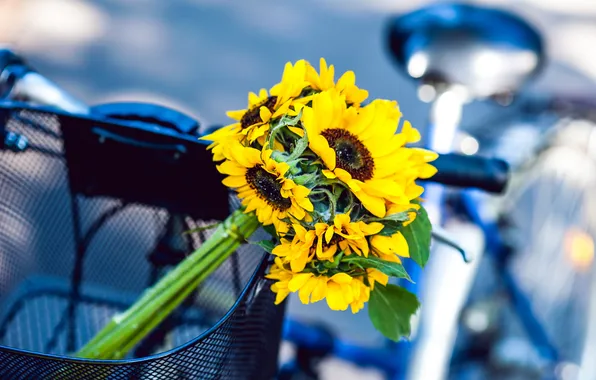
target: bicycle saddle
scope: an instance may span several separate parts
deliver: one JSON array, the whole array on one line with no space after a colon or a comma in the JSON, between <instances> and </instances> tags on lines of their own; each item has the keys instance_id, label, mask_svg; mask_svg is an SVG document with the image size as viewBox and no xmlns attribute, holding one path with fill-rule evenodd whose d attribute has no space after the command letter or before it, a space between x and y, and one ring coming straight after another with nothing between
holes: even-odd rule
<instances>
[{"instance_id":1,"label":"bicycle saddle","mask_svg":"<svg viewBox=\"0 0 596 380\"><path fill-rule=\"evenodd\" d=\"M443 3L429 6L391 19L388 28L389 51L400 68L410 77L435 84L460 84L467 88L471 96L480 98L499 95L514 91L540 70L544 63L543 41L538 32L524 20L513 14L505 11L466 4L452 3Z\"/></svg>"}]
</instances>

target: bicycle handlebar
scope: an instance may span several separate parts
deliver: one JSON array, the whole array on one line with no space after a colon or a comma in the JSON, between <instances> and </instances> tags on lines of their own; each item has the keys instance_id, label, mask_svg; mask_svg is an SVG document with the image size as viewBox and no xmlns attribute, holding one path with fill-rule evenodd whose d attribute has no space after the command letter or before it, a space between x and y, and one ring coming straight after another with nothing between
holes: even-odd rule
<instances>
[{"instance_id":1,"label":"bicycle handlebar","mask_svg":"<svg viewBox=\"0 0 596 380\"><path fill-rule=\"evenodd\" d=\"M89 107L63 90L57 85L38 73L27 64L23 59L7 49L0 49L0 96L13 100L23 101L48 106L52 106L74 114L85 114L89 113Z\"/></svg>"},{"instance_id":2,"label":"bicycle handlebar","mask_svg":"<svg viewBox=\"0 0 596 380\"><path fill-rule=\"evenodd\" d=\"M436 167L438 171L429 181L440 183L445 185L466 188L476 188L493 193L501 193L505 188L507 184L509 175L509 165L503 160L492 158L487 158L450 153L441 155L432 164Z\"/></svg>"}]
</instances>

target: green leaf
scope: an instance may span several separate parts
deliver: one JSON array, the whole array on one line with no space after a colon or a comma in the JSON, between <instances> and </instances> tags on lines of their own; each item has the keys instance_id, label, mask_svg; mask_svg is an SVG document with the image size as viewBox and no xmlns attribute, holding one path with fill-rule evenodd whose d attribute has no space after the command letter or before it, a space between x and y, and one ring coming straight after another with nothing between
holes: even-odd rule
<instances>
[{"instance_id":1,"label":"green leaf","mask_svg":"<svg viewBox=\"0 0 596 380\"><path fill-rule=\"evenodd\" d=\"M308 173L293 177L292 179L296 184L300 185L304 185L315 181L318 176L318 173L314 172L315 173Z\"/></svg>"},{"instance_id":2,"label":"green leaf","mask_svg":"<svg viewBox=\"0 0 596 380\"><path fill-rule=\"evenodd\" d=\"M293 117L292 117L288 115L284 115L280 120L276 127L294 126L297 125L300 120L302 116L302 112L301 110L298 114Z\"/></svg>"},{"instance_id":3,"label":"green leaf","mask_svg":"<svg viewBox=\"0 0 596 380\"><path fill-rule=\"evenodd\" d=\"M410 258L414 260L419 266L424 267L429 259L432 227L425 209L421 207L415 220L411 223L401 229L401 232L408 243Z\"/></svg>"},{"instance_id":4,"label":"green leaf","mask_svg":"<svg viewBox=\"0 0 596 380\"><path fill-rule=\"evenodd\" d=\"M383 222L384 226L382 230L379 233L379 235L386 236L391 236L395 234L397 232L402 229L403 224L402 222L392 221L386 221L388 222Z\"/></svg>"},{"instance_id":5,"label":"green leaf","mask_svg":"<svg viewBox=\"0 0 596 380\"><path fill-rule=\"evenodd\" d=\"M281 131L281 129L285 127L297 125L300 120L302 115L302 111L300 111L299 114L292 118L291 116L285 115L279 120L275 126L272 126L270 134L268 138L268 145L269 149L273 149L273 143L277 134Z\"/></svg>"},{"instance_id":6,"label":"green leaf","mask_svg":"<svg viewBox=\"0 0 596 380\"><path fill-rule=\"evenodd\" d=\"M386 338L397 341L401 338L409 338L411 331L411 318L419 308L420 304L416 296L405 289L396 285L390 284L385 287L379 284L375 284L375 289L371 292L368 307L369 318L377 330L381 332Z\"/></svg>"},{"instance_id":7,"label":"green leaf","mask_svg":"<svg viewBox=\"0 0 596 380\"><path fill-rule=\"evenodd\" d=\"M301 138L297 140L295 144L291 154L288 159L288 161L291 161L299 158L304 152L308 147L308 137L306 129L304 129L304 134Z\"/></svg>"},{"instance_id":8,"label":"green leaf","mask_svg":"<svg viewBox=\"0 0 596 380\"><path fill-rule=\"evenodd\" d=\"M275 150L274 150L271 155L271 158L276 161L279 162L286 162L288 159L289 155L283 152L282 152Z\"/></svg>"},{"instance_id":9,"label":"green leaf","mask_svg":"<svg viewBox=\"0 0 596 380\"><path fill-rule=\"evenodd\" d=\"M387 221L402 222L409 220L409 213L412 212L416 212L418 211L414 209L410 209L405 211L389 215L383 218L379 218L375 217L369 218L366 219L366 222L380 222L382 223Z\"/></svg>"},{"instance_id":10,"label":"green leaf","mask_svg":"<svg viewBox=\"0 0 596 380\"><path fill-rule=\"evenodd\" d=\"M373 268L378 270L391 277L402 278L412 281L404 267L400 263L392 262L387 261L379 258L370 256L366 257L353 255L346 257L344 257L342 261L352 264L358 265L363 268Z\"/></svg>"},{"instance_id":11,"label":"green leaf","mask_svg":"<svg viewBox=\"0 0 596 380\"><path fill-rule=\"evenodd\" d=\"M417 212L417 210L413 209L397 213L387 216L382 220L386 221L403 222L410 220L409 213L413 212Z\"/></svg>"},{"instance_id":12,"label":"green leaf","mask_svg":"<svg viewBox=\"0 0 596 380\"><path fill-rule=\"evenodd\" d=\"M251 242L251 243L259 246L269 253L272 253L272 251L276 245L273 241L269 240L261 240L263 241Z\"/></svg>"},{"instance_id":13,"label":"green leaf","mask_svg":"<svg viewBox=\"0 0 596 380\"><path fill-rule=\"evenodd\" d=\"M332 192L323 187L321 187L314 190L309 194L312 196L318 194L325 194L329 201L328 208L325 204L321 209L320 214L329 216L325 219L332 220L334 219L337 207L337 201ZM317 204L314 208L316 209ZM320 203L323 204L323 202Z\"/></svg>"},{"instance_id":14,"label":"green leaf","mask_svg":"<svg viewBox=\"0 0 596 380\"><path fill-rule=\"evenodd\" d=\"M263 226L262 227L267 233L273 237L276 237L277 235L277 231L276 233L275 227L273 224L269 224L271 225Z\"/></svg>"}]
</instances>

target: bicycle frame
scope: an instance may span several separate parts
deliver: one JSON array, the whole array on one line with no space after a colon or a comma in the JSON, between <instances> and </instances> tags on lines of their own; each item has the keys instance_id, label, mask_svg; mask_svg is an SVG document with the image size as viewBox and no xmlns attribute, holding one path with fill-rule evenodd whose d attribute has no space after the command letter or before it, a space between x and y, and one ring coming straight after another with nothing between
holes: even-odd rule
<instances>
[{"instance_id":1,"label":"bicycle frame","mask_svg":"<svg viewBox=\"0 0 596 380\"><path fill-rule=\"evenodd\" d=\"M305 346L315 351L326 352L336 357L364 367L370 366L383 371L388 379L402 380L410 376L412 356L420 343L420 335L425 333L421 327L412 341L401 341L397 343L387 341L386 347L363 347L336 339L324 330L286 317L284 329L284 338L300 347ZM461 214L469 220L481 230L484 237L486 254L497 264L497 272L511 301L514 312L519 318L531 342L542 358L550 363L557 363L560 358L557 348L551 343L544 327L537 318L531 307L529 298L523 291L506 265L510 248L503 239L497 221L482 215L479 211L482 202L474 190L463 190L456 196L463 206ZM442 119L440 114L436 114L431 119L436 121L429 126L430 133L425 145L431 149L445 153L450 151L444 141L452 141L457 131L458 118L452 118L450 126L435 122ZM425 186L424 200L430 216L435 219L434 223L439 223L445 211L443 199L445 190L442 185ZM420 296L420 286L424 284L429 273L420 269L414 262L407 260L404 264L414 282L405 282L401 285ZM433 110L442 109L435 104ZM421 313L424 317L424 300ZM459 105L463 109L463 101ZM290 367L297 363L290 363Z\"/></svg>"}]
</instances>

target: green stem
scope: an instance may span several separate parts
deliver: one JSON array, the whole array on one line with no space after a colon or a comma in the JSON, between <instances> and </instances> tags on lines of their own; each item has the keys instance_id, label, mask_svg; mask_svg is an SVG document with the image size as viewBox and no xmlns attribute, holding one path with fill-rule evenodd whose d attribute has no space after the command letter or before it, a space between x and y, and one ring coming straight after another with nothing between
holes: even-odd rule
<instances>
[{"instance_id":1,"label":"green stem","mask_svg":"<svg viewBox=\"0 0 596 380\"><path fill-rule=\"evenodd\" d=\"M330 204L330 221L333 222L335 216L336 210L336 203L337 201L332 193L328 190L324 188L321 188L311 192L311 194L323 193L328 197Z\"/></svg>"},{"instance_id":2,"label":"green stem","mask_svg":"<svg viewBox=\"0 0 596 380\"><path fill-rule=\"evenodd\" d=\"M207 270L202 272L192 283L173 298L170 302L158 309L156 314L149 320L148 324L141 329L135 332L134 336L130 339L128 341L124 347L113 351L111 359L121 359L125 357L127 353L156 327L182 303L205 278L222 264L226 260L228 256L222 255L215 259L215 261Z\"/></svg>"},{"instance_id":3,"label":"green stem","mask_svg":"<svg viewBox=\"0 0 596 380\"><path fill-rule=\"evenodd\" d=\"M245 241L260 226L254 213L246 214L239 210L228 217L224 223L220 224L213 234L201 247L186 258L151 288L144 292L140 299L121 315L115 316L105 328L100 331L97 335L74 355L78 357L100 359L112 359L123 358L132 347L146 336L174 310L184 301L189 294Z\"/></svg>"}]
</instances>

